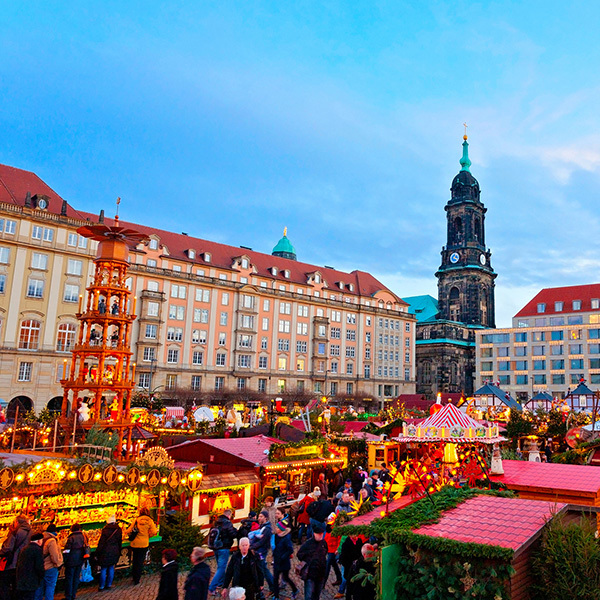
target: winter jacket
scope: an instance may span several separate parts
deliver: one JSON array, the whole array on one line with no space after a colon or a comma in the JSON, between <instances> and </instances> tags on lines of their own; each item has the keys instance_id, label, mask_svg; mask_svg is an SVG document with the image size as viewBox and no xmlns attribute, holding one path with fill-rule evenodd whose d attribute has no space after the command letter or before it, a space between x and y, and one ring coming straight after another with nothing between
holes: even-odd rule
<instances>
[{"instance_id":1,"label":"winter jacket","mask_svg":"<svg viewBox=\"0 0 600 600\"><path fill-rule=\"evenodd\" d=\"M317 541L313 536L299 548L297 555L298 560L308 563L308 568L307 579L311 579L317 581L323 580L325 576L327 556L328 552L327 543L323 540Z\"/></svg>"},{"instance_id":2,"label":"winter jacket","mask_svg":"<svg viewBox=\"0 0 600 600\"><path fill-rule=\"evenodd\" d=\"M328 491L329 487L326 481L322 481L320 480L316 483L319 488L321 492L321 497L323 498L327 498L328 496Z\"/></svg>"},{"instance_id":3,"label":"winter jacket","mask_svg":"<svg viewBox=\"0 0 600 600\"><path fill-rule=\"evenodd\" d=\"M300 524L306 524L306 525L310 524L310 516L307 511L308 505L315 501L312 495L306 495L300 503L300 507L304 506L304 510L297 516L297 523Z\"/></svg>"},{"instance_id":4,"label":"winter jacket","mask_svg":"<svg viewBox=\"0 0 600 600\"><path fill-rule=\"evenodd\" d=\"M42 551L44 562L44 569L47 570L54 568L60 568L63 563L63 556L57 541L56 535L44 531L44 535L42 547Z\"/></svg>"},{"instance_id":5,"label":"winter jacket","mask_svg":"<svg viewBox=\"0 0 600 600\"><path fill-rule=\"evenodd\" d=\"M318 521L324 523L326 522L330 514L334 512L334 507L331 501L325 498L321 497L315 504L317 508L315 515L313 515L313 518Z\"/></svg>"},{"instance_id":6,"label":"winter jacket","mask_svg":"<svg viewBox=\"0 0 600 600\"><path fill-rule=\"evenodd\" d=\"M159 588L156 600L178 600L178 565L176 561L172 561L162 566L160 579Z\"/></svg>"},{"instance_id":7,"label":"winter jacket","mask_svg":"<svg viewBox=\"0 0 600 600\"><path fill-rule=\"evenodd\" d=\"M37 590L42 584L44 577L44 562L42 554L42 549L36 542L30 542L27 546L20 551L16 568L16 573L17 591L30 592Z\"/></svg>"},{"instance_id":8,"label":"winter jacket","mask_svg":"<svg viewBox=\"0 0 600 600\"><path fill-rule=\"evenodd\" d=\"M350 569L348 577L346 577L348 583L347 586L346 598L349 600L375 600L376 596L376 588L374 584L367 581L363 584L363 580L353 581L351 580L363 570L372 575L375 573L375 565L373 561L365 561L362 557L354 561Z\"/></svg>"},{"instance_id":9,"label":"winter jacket","mask_svg":"<svg viewBox=\"0 0 600 600\"><path fill-rule=\"evenodd\" d=\"M209 566L205 562L200 562L192 567L185 582L184 587L185 593L184 600L206 600L208 595L208 588L211 576L211 571Z\"/></svg>"},{"instance_id":10,"label":"winter jacket","mask_svg":"<svg viewBox=\"0 0 600 600\"><path fill-rule=\"evenodd\" d=\"M16 569L19 553L28 545L31 535L31 526L26 522L19 525L18 529L15 531L10 531L1 548L0 549L0 556L6 557L8 562L5 569L6 570Z\"/></svg>"},{"instance_id":11,"label":"winter jacket","mask_svg":"<svg viewBox=\"0 0 600 600\"><path fill-rule=\"evenodd\" d=\"M289 528L280 534L279 533L275 535L275 548L273 551L273 561L275 569L281 572L285 572L291 570L291 556L293 553L294 549L290 534L291 530Z\"/></svg>"},{"instance_id":12,"label":"winter jacket","mask_svg":"<svg viewBox=\"0 0 600 600\"><path fill-rule=\"evenodd\" d=\"M158 532L158 528L152 519L146 515L140 515L135 520L126 531L125 534L127 536L131 533L136 522L139 531L134 540L130 542L130 548L147 548L150 542L150 538L156 536Z\"/></svg>"},{"instance_id":13,"label":"winter jacket","mask_svg":"<svg viewBox=\"0 0 600 600\"><path fill-rule=\"evenodd\" d=\"M361 556L361 550L364 543L359 537L357 538L355 543L349 535L342 542L340 548L340 557L339 562L345 569L350 569L354 561L359 559Z\"/></svg>"},{"instance_id":14,"label":"winter jacket","mask_svg":"<svg viewBox=\"0 0 600 600\"><path fill-rule=\"evenodd\" d=\"M327 544L328 548L328 553L332 554L337 553L338 549L340 545L341 538L338 536L334 536L330 533L326 533L324 538Z\"/></svg>"},{"instance_id":15,"label":"winter jacket","mask_svg":"<svg viewBox=\"0 0 600 600\"><path fill-rule=\"evenodd\" d=\"M233 525L230 519L224 515L221 515L217 520L215 526L219 528L220 532L220 537L223 544L222 549L228 549L232 547L233 543L237 536L237 530Z\"/></svg>"},{"instance_id":16,"label":"winter jacket","mask_svg":"<svg viewBox=\"0 0 600 600\"><path fill-rule=\"evenodd\" d=\"M120 558L122 546L122 531L120 526L115 523L108 523L102 530L95 554L96 561L100 567L107 567L116 565Z\"/></svg>"},{"instance_id":17,"label":"winter jacket","mask_svg":"<svg viewBox=\"0 0 600 600\"><path fill-rule=\"evenodd\" d=\"M246 591L248 595L255 593L263 586L264 578L262 571L259 564L259 559L251 549L248 553L242 560L242 555L239 550L232 555L229 561L226 572L223 587L227 588L230 584L234 587L243 587Z\"/></svg>"},{"instance_id":18,"label":"winter jacket","mask_svg":"<svg viewBox=\"0 0 600 600\"><path fill-rule=\"evenodd\" d=\"M75 567L83 564L85 551L87 545L87 539L82 531L76 531L71 533L68 537L63 550L64 562L65 567Z\"/></svg>"},{"instance_id":19,"label":"winter jacket","mask_svg":"<svg viewBox=\"0 0 600 600\"><path fill-rule=\"evenodd\" d=\"M265 558L267 555L271 547L271 543L272 529L271 524L268 520L260 529L252 533L250 541L250 548L261 558Z\"/></svg>"}]
</instances>

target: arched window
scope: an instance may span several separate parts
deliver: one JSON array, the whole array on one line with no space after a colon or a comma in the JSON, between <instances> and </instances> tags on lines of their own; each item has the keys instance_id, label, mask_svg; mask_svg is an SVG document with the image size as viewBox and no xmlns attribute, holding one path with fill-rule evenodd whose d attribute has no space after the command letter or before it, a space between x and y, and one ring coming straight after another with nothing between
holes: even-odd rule
<instances>
[{"instance_id":1,"label":"arched window","mask_svg":"<svg viewBox=\"0 0 600 600\"><path fill-rule=\"evenodd\" d=\"M431 374L432 376L431 362L426 360L423 364L423 383L426 384L431 384Z\"/></svg>"},{"instance_id":2,"label":"arched window","mask_svg":"<svg viewBox=\"0 0 600 600\"><path fill-rule=\"evenodd\" d=\"M24 320L21 324L19 339L19 349L38 350L40 332L41 330L41 322L34 320Z\"/></svg>"},{"instance_id":3,"label":"arched window","mask_svg":"<svg viewBox=\"0 0 600 600\"><path fill-rule=\"evenodd\" d=\"M475 215L474 220L474 234L475 240L481 243L483 243L482 233L481 228L481 221L479 217Z\"/></svg>"},{"instance_id":4,"label":"arched window","mask_svg":"<svg viewBox=\"0 0 600 600\"><path fill-rule=\"evenodd\" d=\"M456 287L452 287L449 294L449 315L451 321L460 321L460 290Z\"/></svg>"},{"instance_id":5,"label":"arched window","mask_svg":"<svg viewBox=\"0 0 600 600\"><path fill-rule=\"evenodd\" d=\"M454 239L455 243L459 243L462 239L463 233L462 220L459 216L454 219Z\"/></svg>"},{"instance_id":6,"label":"arched window","mask_svg":"<svg viewBox=\"0 0 600 600\"><path fill-rule=\"evenodd\" d=\"M58 328L57 342L57 346L56 348L58 352L67 352L71 351L74 344L75 343L76 327L74 324L68 323L61 323Z\"/></svg>"}]
</instances>

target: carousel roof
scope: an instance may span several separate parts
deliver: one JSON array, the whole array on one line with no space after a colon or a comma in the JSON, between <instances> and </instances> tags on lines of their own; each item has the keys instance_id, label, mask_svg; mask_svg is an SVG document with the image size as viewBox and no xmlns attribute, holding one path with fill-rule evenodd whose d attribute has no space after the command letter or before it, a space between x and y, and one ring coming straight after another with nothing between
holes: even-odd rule
<instances>
[{"instance_id":1,"label":"carousel roof","mask_svg":"<svg viewBox=\"0 0 600 600\"><path fill-rule=\"evenodd\" d=\"M432 427L437 427L435 428L446 427L450 428L453 427L458 426L466 428L476 428L481 426L479 422L478 422L461 411L454 404L448 404L436 413L419 424L421 428Z\"/></svg>"}]
</instances>

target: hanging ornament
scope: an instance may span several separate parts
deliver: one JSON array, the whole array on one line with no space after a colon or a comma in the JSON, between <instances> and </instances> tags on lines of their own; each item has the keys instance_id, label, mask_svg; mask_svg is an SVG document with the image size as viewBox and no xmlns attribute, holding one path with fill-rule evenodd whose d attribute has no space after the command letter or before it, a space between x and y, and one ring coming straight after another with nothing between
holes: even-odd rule
<instances>
[{"instance_id":1,"label":"hanging ornament","mask_svg":"<svg viewBox=\"0 0 600 600\"><path fill-rule=\"evenodd\" d=\"M128 485L132 487L137 485L140 480L140 470L136 467L132 467L127 473L126 477L126 481Z\"/></svg>"},{"instance_id":2,"label":"hanging ornament","mask_svg":"<svg viewBox=\"0 0 600 600\"><path fill-rule=\"evenodd\" d=\"M155 486L159 484L161 479L160 472L158 469L152 469L148 474L146 482L150 488L154 488Z\"/></svg>"},{"instance_id":3,"label":"hanging ornament","mask_svg":"<svg viewBox=\"0 0 600 600\"><path fill-rule=\"evenodd\" d=\"M78 478L81 483L85 484L91 481L94 475L94 471L93 467L89 464L85 464L79 468L78 473Z\"/></svg>"},{"instance_id":4,"label":"hanging ornament","mask_svg":"<svg viewBox=\"0 0 600 600\"><path fill-rule=\"evenodd\" d=\"M118 471L114 465L110 465L104 469L102 478L107 485L111 485L117 480L118 476Z\"/></svg>"},{"instance_id":5,"label":"hanging ornament","mask_svg":"<svg viewBox=\"0 0 600 600\"><path fill-rule=\"evenodd\" d=\"M167 482L170 487L174 489L178 487L180 485L181 479L181 475L179 471L178 470L174 470L169 473L169 474L167 478Z\"/></svg>"}]
</instances>

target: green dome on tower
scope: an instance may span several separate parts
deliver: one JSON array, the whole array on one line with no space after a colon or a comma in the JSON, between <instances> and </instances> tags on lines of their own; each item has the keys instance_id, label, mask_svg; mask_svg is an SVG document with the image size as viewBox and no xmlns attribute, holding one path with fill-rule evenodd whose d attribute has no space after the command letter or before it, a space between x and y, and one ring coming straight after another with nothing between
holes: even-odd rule
<instances>
[{"instance_id":1,"label":"green dome on tower","mask_svg":"<svg viewBox=\"0 0 600 600\"><path fill-rule=\"evenodd\" d=\"M287 237L287 226L284 230L283 238L282 237L274 248L273 247L272 255L293 260L297 260L296 253L295 249Z\"/></svg>"}]
</instances>

